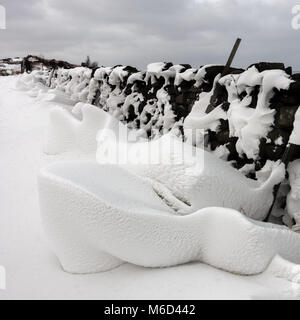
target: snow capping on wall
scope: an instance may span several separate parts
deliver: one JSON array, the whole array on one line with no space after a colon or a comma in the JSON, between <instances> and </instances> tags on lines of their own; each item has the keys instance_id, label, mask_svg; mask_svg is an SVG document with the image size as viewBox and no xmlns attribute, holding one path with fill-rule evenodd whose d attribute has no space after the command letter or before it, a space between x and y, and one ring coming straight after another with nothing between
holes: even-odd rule
<instances>
[{"instance_id":1,"label":"snow capping on wall","mask_svg":"<svg viewBox=\"0 0 300 320\"><path fill-rule=\"evenodd\" d=\"M149 64L146 71L141 71L129 66L101 67L94 70L82 67L70 69L57 69L52 74L48 73L49 86L66 93L74 101L86 102L98 106L126 124L133 129L141 129L149 139L157 138L175 128L179 134L184 134L188 140L192 128L204 128L204 135L189 140L194 144L206 143L206 147L222 159L230 161L235 167L251 177L255 178L255 172L263 168L267 160L277 161L283 154L293 128L294 116L300 104L300 74L291 75L291 70L278 63L258 63L251 66L246 70L231 68L230 74L220 79L220 75L223 69L222 65L207 65L196 69L188 65L174 65L170 63L160 62ZM221 86L217 98L213 96L213 87L218 82ZM214 110L208 113L207 108L213 102L215 106ZM299 149L294 158L300 157ZM47 80L40 79L46 84Z\"/></svg>"}]
</instances>

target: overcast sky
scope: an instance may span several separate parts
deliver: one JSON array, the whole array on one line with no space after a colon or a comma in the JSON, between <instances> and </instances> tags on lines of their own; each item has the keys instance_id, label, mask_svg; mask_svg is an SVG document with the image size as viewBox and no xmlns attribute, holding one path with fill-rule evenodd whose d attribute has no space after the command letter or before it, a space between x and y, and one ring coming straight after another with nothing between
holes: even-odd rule
<instances>
[{"instance_id":1,"label":"overcast sky","mask_svg":"<svg viewBox=\"0 0 300 320\"><path fill-rule=\"evenodd\" d=\"M42 54L46 57L68 60L79 64L89 54L92 60L97 60L100 65L110 66L118 64L126 64L144 68L149 62L168 61L175 63L189 63L194 66L212 63L225 63L235 39L241 36L242 42L234 62L235 66L245 67L254 62L263 61L279 61L293 66L295 70L300 70L300 31L291 28L292 8L295 4L300 4L300 0L104 0L0 0L0 4L6 8L7 29L0 31L0 57L24 56L30 53Z\"/></svg>"}]
</instances>

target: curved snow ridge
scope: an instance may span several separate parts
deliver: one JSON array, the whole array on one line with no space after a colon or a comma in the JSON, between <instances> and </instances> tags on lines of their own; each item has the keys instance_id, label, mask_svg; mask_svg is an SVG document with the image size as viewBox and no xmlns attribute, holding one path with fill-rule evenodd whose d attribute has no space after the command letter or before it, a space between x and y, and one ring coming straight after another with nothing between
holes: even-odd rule
<instances>
[{"instance_id":1,"label":"curved snow ridge","mask_svg":"<svg viewBox=\"0 0 300 320\"><path fill-rule=\"evenodd\" d=\"M230 272L242 274L256 274L264 271L277 254L295 263L300 263L300 235L291 231L287 228L266 223L256 223L239 212L231 209L216 207L205 208L185 216L177 216L153 191L150 185L142 179L117 166L109 165L101 165L91 162L70 162L68 163L57 163L42 170L38 178L41 213L45 230L54 251L66 271L74 273L87 273L105 271L127 262L146 267L166 267L194 261L200 261Z\"/></svg>"},{"instance_id":2,"label":"curved snow ridge","mask_svg":"<svg viewBox=\"0 0 300 320\"><path fill-rule=\"evenodd\" d=\"M65 109L60 107L55 107L50 111L48 124L46 132L46 136L44 148L45 153L53 155L71 151L74 151L82 153L95 153L97 146L96 136L99 129L110 128L116 130L119 126L126 127L123 124L106 112L99 108L92 105L79 102L72 108L72 113Z\"/></svg>"},{"instance_id":3,"label":"curved snow ridge","mask_svg":"<svg viewBox=\"0 0 300 320\"><path fill-rule=\"evenodd\" d=\"M183 141L169 132L158 139L144 142L133 143L123 140L116 142L109 137L98 140L97 155L97 161L101 164L121 164L127 170L144 178L148 178L157 191L180 214L187 214L202 208L213 206L228 207L242 212L248 217L262 221L267 215L273 200L273 187L285 178L285 169L283 164L275 163L265 175L264 180L260 182L247 178L243 174L212 154L200 148L195 147ZM120 158L119 154L123 154L126 149L126 161L118 162ZM107 156L106 151L110 145L110 151ZM181 206L178 201L181 200Z\"/></svg>"}]
</instances>

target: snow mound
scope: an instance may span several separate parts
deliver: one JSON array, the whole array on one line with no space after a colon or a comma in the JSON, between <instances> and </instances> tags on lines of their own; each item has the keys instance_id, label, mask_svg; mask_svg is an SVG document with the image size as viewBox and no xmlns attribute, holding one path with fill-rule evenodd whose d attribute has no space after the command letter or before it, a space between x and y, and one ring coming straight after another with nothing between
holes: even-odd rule
<instances>
[{"instance_id":1,"label":"snow mound","mask_svg":"<svg viewBox=\"0 0 300 320\"><path fill-rule=\"evenodd\" d=\"M60 104L70 105L74 105L76 102L68 97L67 95L60 91L55 89L51 89L47 91L47 92L39 94L37 97L39 100L47 102L54 102Z\"/></svg>"},{"instance_id":2,"label":"snow mound","mask_svg":"<svg viewBox=\"0 0 300 320\"><path fill-rule=\"evenodd\" d=\"M126 262L146 267L163 267L181 264L191 261L201 261L221 269L240 274L256 274L264 271L277 254L295 263L300 263L300 235L280 226L254 221L231 209L212 207L201 209L190 215L180 216L174 214L144 180L117 166L109 165L102 165L92 162L65 162L52 165L42 170L39 176L39 187L40 205L44 227L53 249L66 271L76 273L88 273L108 270Z\"/></svg>"},{"instance_id":3,"label":"snow mound","mask_svg":"<svg viewBox=\"0 0 300 320\"><path fill-rule=\"evenodd\" d=\"M136 143L118 141L118 146L114 145L115 141L109 139L98 142L97 159L100 164L109 163L119 164L117 155L126 153L128 157L122 160L123 167L139 176L148 178L161 197L181 214L186 214L205 207L216 206L232 208L242 212L249 217L262 221L267 215L273 199L273 187L284 179L285 169L283 164L275 163L266 174L262 183L245 177L243 174L212 154L204 150L183 142L171 133L169 133L156 140ZM110 157L106 156L107 145L110 147ZM114 158L111 154L114 149L116 153ZM118 149L123 151L117 153Z\"/></svg>"}]
</instances>

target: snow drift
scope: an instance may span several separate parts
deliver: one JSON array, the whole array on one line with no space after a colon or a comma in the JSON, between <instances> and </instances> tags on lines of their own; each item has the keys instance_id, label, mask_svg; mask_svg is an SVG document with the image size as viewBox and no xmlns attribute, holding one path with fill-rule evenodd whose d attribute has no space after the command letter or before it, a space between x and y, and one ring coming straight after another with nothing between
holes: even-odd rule
<instances>
[{"instance_id":1,"label":"snow drift","mask_svg":"<svg viewBox=\"0 0 300 320\"><path fill-rule=\"evenodd\" d=\"M300 252L297 248L300 236L287 228L265 223L260 223L245 217L244 214L257 219L264 219L272 200L273 186L284 178L284 167L276 166L262 184L247 178L223 161L203 150L184 143L172 134L167 134L160 138L149 142L129 142L124 139L118 140L117 144L126 144L130 154L142 154L142 164L137 164L135 156L122 165L100 164L92 162L84 162L58 163L42 170L39 177L39 183L41 210L45 229L54 251L67 271L83 273L102 271L115 267L125 261L144 266L168 266L198 260L228 271L246 274L261 273L277 253L298 264ZM96 132L100 129L106 128L117 134L118 127L115 118L99 109L85 104L77 104L72 113L62 109L54 110L64 122L62 128L69 128L71 140L76 136L80 125L86 131L91 128L91 134L85 135L94 141ZM148 157L147 150L159 150L168 163L153 164L149 162L143 163L143 159ZM102 147L105 142L112 147L112 142L101 135L98 139L97 160L103 163L107 160ZM59 132L54 126L62 126L59 119L52 120L53 132ZM86 126L85 118L98 119L93 126ZM51 140L54 149L56 144L66 140L57 138ZM84 152L79 143L76 152ZM172 150L166 147L169 143L174 146ZM68 144L61 150L68 151ZM94 144L90 151L96 149ZM236 209L223 208L224 206ZM184 159L183 163L177 162Z\"/></svg>"},{"instance_id":2,"label":"snow drift","mask_svg":"<svg viewBox=\"0 0 300 320\"><path fill-rule=\"evenodd\" d=\"M199 210L192 214L184 216L175 215L171 210L144 180L117 166L99 164L91 162L70 162L54 164L42 170L39 177L40 204L44 226L52 247L65 270L74 273L88 273L108 270L126 262L148 267L165 267L193 261L200 261L231 272L243 274L255 274L264 271L276 254L296 263L300 263L300 235L290 231L287 228L266 223L256 222L231 209L211 207Z\"/></svg>"},{"instance_id":3,"label":"snow drift","mask_svg":"<svg viewBox=\"0 0 300 320\"><path fill-rule=\"evenodd\" d=\"M187 214L206 207L215 206L232 208L240 211L249 217L262 221L267 215L273 200L273 187L284 179L285 175L284 165L277 163L263 183L247 178L240 172L210 153L206 151L183 142L170 132L158 139L149 142L131 143L118 141L121 150L125 150L130 155L123 167L128 170L142 177L147 177L160 196L181 214ZM97 160L101 163L109 163L111 158L107 159L102 151L103 143L98 143ZM109 140L105 143L113 149L114 141ZM156 152L160 157L155 158ZM118 159L117 155L114 159Z\"/></svg>"}]
</instances>

